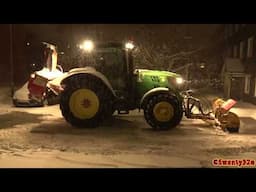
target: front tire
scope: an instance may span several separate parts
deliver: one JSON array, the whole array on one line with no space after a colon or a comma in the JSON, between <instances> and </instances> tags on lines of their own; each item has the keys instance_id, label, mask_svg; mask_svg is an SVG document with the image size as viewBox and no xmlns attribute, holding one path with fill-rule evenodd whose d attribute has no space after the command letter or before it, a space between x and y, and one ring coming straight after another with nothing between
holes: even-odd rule
<instances>
[{"instance_id":1,"label":"front tire","mask_svg":"<svg viewBox=\"0 0 256 192\"><path fill-rule=\"evenodd\" d=\"M60 107L62 114L66 120L68 122L74 126L79 127L85 127L87 128L92 127L96 127L104 118L104 117L108 116L109 111L111 102L111 95L109 90L98 78L91 76L78 75L72 78L67 84L64 91L61 93L60 100Z\"/></svg>"},{"instance_id":2,"label":"front tire","mask_svg":"<svg viewBox=\"0 0 256 192\"><path fill-rule=\"evenodd\" d=\"M158 130L167 130L176 127L180 122L183 116L183 111L181 102L174 96L168 93L160 93L160 94L153 96L152 97L148 99L147 103L144 109L144 116L147 122L153 129Z\"/></svg>"}]
</instances>

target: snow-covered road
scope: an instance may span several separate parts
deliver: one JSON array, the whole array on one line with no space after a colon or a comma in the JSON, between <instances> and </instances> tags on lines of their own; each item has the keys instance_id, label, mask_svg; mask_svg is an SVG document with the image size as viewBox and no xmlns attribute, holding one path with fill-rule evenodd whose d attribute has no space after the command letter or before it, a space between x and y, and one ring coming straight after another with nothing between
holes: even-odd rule
<instances>
[{"instance_id":1,"label":"snow-covered road","mask_svg":"<svg viewBox=\"0 0 256 192\"><path fill-rule=\"evenodd\" d=\"M157 132L150 129L143 117L143 112L133 111L128 115L119 116L115 115L111 120L103 123L100 127L92 129L81 129L75 128L66 123L62 117L58 105L39 108L18 108L12 107L10 101L0 103L0 167L110 167L207 167L213 167L212 162L214 158L229 159L249 159L256 160L256 128L251 124L242 123L241 134L227 134L216 130L206 123L200 120L189 120L184 117L180 125L173 130ZM237 112L244 110L243 114L243 118L252 118L249 120L254 121L253 116L249 116L243 106L238 106ZM251 110L255 110L252 106Z\"/></svg>"}]
</instances>

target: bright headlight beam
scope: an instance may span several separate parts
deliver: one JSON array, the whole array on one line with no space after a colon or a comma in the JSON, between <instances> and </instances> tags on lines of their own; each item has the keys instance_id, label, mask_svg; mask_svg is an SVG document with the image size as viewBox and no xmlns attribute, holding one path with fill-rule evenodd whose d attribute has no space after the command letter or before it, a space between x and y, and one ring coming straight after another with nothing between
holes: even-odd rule
<instances>
[{"instance_id":1,"label":"bright headlight beam","mask_svg":"<svg viewBox=\"0 0 256 192\"><path fill-rule=\"evenodd\" d=\"M182 84L183 82L183 78L179 77L176 78L176 83L178 84Z\"/></svg>"},{"instance_id":2,"label":"bright headlight beam","mask_svg":"<svg viewBox=\"0 0 256 192\"><path fill-rule=\"evenodd\" d=\"M83 42L84 43L79 46L80 48L81 49L82 49L87 52L91 52L94 48L94 45L92 41L91 40L87 40Z\"/></svg>"}]
</instances>

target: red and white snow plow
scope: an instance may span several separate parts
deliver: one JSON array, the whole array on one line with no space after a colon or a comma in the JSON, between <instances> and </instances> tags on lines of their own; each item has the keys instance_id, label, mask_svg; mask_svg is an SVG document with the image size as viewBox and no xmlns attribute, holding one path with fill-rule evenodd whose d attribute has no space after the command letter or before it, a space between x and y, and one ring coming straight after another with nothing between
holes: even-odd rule
<instances>
[{"instance_id":1,"label":"red and white snow plow","mask_svg":"<svg viewBox=\"0 0 256 192\"><path fill-rule=\"evenodd\" d=\"M30 75L30 79L19 89L14 93L13 98L13 102L14 106L19 107L26 107L43 106L46 104L51 105L59 103L59 97L52 88L48 85L48 82L53 80L63 75L64 73L62 67L59 65L57 65L57 54L56 47L51 44L43 42L44 49L42 54L43 58L42 63L40 64L43 68L40 70L35 72Z\"/></svg>"}]
</instances>

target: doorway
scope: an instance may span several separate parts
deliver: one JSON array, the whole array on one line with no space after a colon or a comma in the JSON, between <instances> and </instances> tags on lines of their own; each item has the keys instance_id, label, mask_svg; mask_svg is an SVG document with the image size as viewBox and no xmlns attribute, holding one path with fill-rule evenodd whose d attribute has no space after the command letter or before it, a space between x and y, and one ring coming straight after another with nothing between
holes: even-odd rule
<instances>
[{"instance_id":1,"label":"doorway","mask_svg":"<svg viewBox=\"0 0 256 192\"><path fill-rule=\"evenodd\" d=\"M244 77L231 77L231 81L230 96L231 98L237 100L241 100L243 95L243 89L244 81Z\"/></svg>"}]
</instances>

